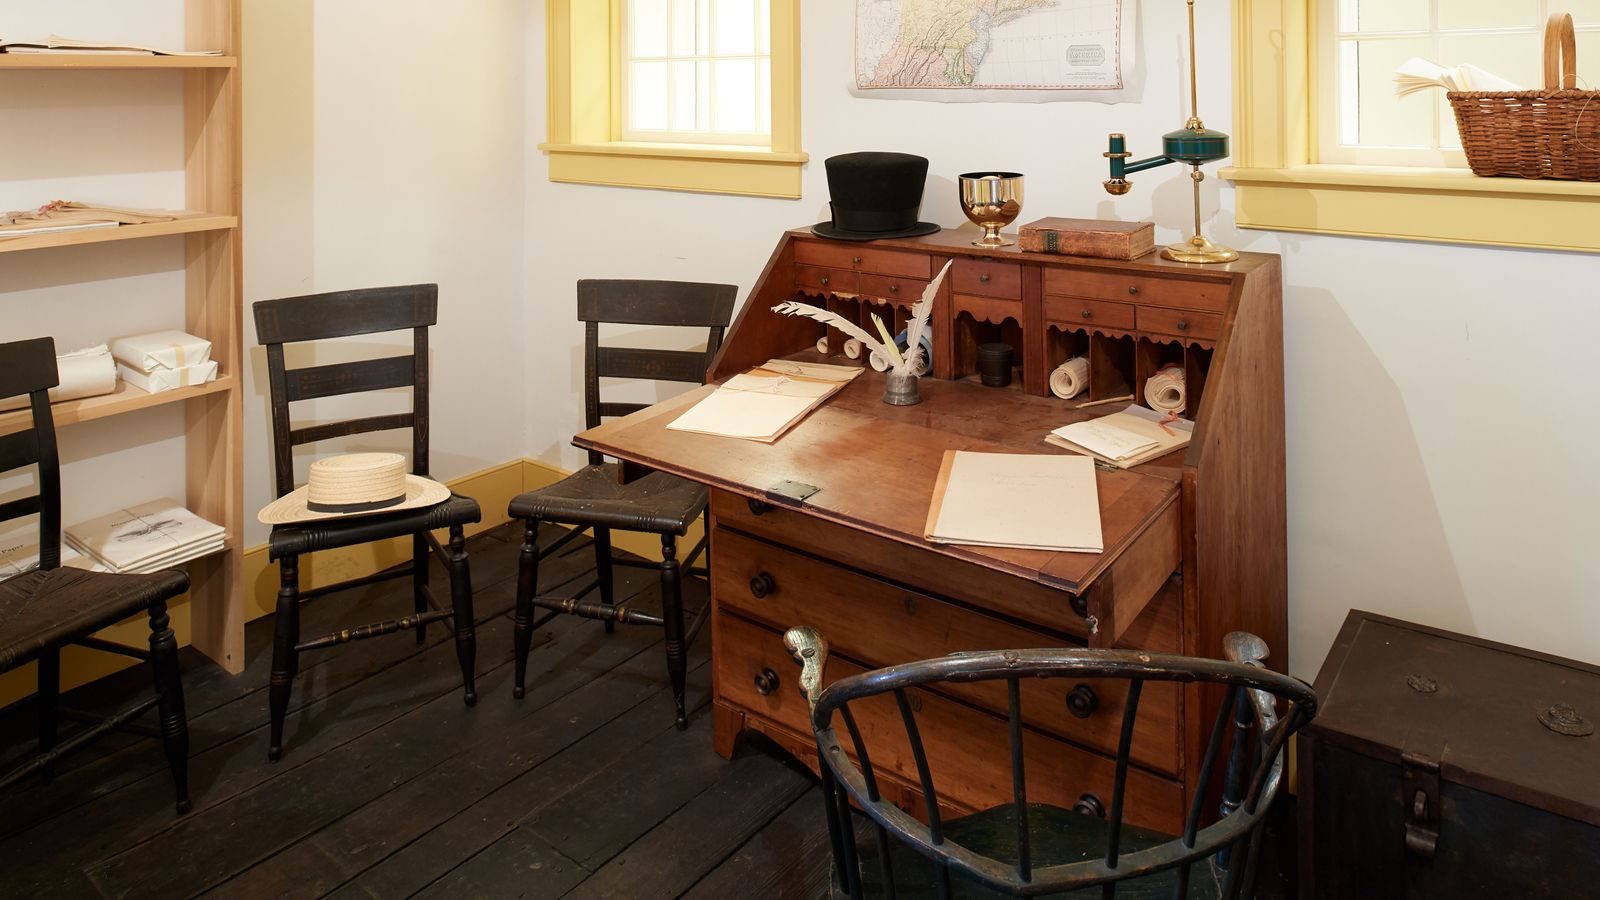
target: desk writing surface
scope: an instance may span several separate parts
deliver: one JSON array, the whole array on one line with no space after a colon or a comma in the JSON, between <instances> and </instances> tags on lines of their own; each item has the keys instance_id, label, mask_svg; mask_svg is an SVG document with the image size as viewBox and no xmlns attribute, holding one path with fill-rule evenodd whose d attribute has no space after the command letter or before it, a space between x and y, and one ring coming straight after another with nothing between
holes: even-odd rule
<instances>
[{"instance_id":1,"label":"desk writing surface","mask_svg":"<svg viewBox=\"0 0 1600 900\"><path fill-rule=\"evenodd\" d=\"M1069 591L1081 592L1176 500L1180 488L1170 469L1154 475L1131 471L1096 471L1106 552L1098 554L937 545L922 538L933 487L945 450L1064 453L1043 441L1044 434L1069 420L1061 403L1007 390L927 378L921 379L922 404L897 408L881 402L885 376L866 371L772 445L667 429L666 425L716 387L706 386L577 435L575 445L754 498L767 498L768 489L788 480L820 487L800 508L819 517Z\"/></svg>"}]
</instances>

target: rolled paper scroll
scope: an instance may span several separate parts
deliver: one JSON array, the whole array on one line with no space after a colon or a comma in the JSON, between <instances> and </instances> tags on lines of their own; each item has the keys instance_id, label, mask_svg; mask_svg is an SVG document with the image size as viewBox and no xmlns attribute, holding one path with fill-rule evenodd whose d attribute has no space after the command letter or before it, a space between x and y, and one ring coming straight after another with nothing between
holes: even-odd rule
<instances>
[{"instance_id":1,"label":"rolled paper scroll","mask_svg":"<svg viewBox=\"0 0 1600 900\"><path fill-rule=\"evenodd\" d=\"M1144 393L1146 403L1154 410L1165 413L1180 414L1186 410L1186 387L1184 370L1177 366L1169 366L1161 370L1147 380Z\"/></svg>"},{"instance_id":2,"label":"rolled paper scroll","mask_svg":"<svg viewBox=\"0 0 1600 900\"><path fill-rule=\"evenodd\" d=\"M113 393L116 387L117 367L107 345L103 344L57 356L59 384L48 391L51 403ZM29 406L29 399L25 394L0 401L0 410L20 409Z\"/></svg>"},{"instance_id":3,"label":"rolled paper scroll","mask_svg":"<svg viewBox=\"0 0 1600 900\"><path fill-rule=\"evenodd\" d=\"M863 346L860 340L853 338L849 338L844 341L843 346L844 355L848 358L853 360L862 358Z\"/></svg>"},{"instance_id":4,"label":"rolled paper scroll","mask_svg":"<svg viewBox=\"0 0 1600 900\"><path fill-rule=\"evenodd\" d=\"M879 350L873 350L868 357L869 366L876 372L886 372L890 366L890 362L886 356Z\"/></svg>"},{"instance_id":5,"label":"rolled paper scroll","mask_svg":"<svg viewBox=\"0 0 1600 900\"><path fill-rule=\"evenodd\" d=\"M1072 399L1088 388L1088 360L1083 357L1076 357L1068 360L1051 373L1049 383L1052 394L1061 399Z\"/></svg>"},{"instance_id":6,"label":"rolled paper scroll","mask_svg":"<svg viewBox=\"0 0 1600 900\"><path fill-rule=\"evenodd\" d=\"M926 376L931 370L932 354L933 350L931 333L925 331L920 342L924 352L918 358L915 370L915 374L919 377ZM870 355L868 361L870 366L876 371L882 372L889 370L891 363L880 351L873 351ZM907 335L903 330L895 339L896 346L904 353L907 348ZM847 344L846 351L848 356L849 349Z\"/></svg>"},{"instance_id":7,"label":"rolled paper scroll","mask_svg":"<svg viewBox=\"0 0 1600 900\"><path fill-rule=\"evenodd\" d=\"M815 346L818 353L827 354L830 352L830 345L829 338L825 336L821 338L819 338Z\"/></svg>"}]
</instances>

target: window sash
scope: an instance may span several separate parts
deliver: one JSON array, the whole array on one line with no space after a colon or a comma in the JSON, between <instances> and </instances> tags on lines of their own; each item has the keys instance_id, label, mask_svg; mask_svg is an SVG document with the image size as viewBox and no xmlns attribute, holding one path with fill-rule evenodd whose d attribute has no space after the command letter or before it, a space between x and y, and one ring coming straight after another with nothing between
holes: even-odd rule
<instances>
[{"instance_id":1,"label":"window sash","mask_svg":"<svg viewBox=\"0 0 1600 900\"><path fill-rule=\"evenodd\" d=\"M754 2L752 46L755 52L717 53L710 49L717 46L715 0L698 0L695 39L687 42L696 52L676 53L678 22L668 9L665 54L634 55L634 5L628 0L622 0L618 81L620 105L619 137L625 141L660 143L688 143L759 147L771 147L771 34L770 12L760 0ZM749 87L754 109L749 110L758 130L718 130L716 126L718 63L751 63L756 81ZM669 128L635 128L635 97L634 70L637 63L661 64L666 74L665 97ZM702 82L695 87L695 127L675 127L678 80L685 76L684 65L693 66L694 77Z\"/></svg>"}]
</instances>

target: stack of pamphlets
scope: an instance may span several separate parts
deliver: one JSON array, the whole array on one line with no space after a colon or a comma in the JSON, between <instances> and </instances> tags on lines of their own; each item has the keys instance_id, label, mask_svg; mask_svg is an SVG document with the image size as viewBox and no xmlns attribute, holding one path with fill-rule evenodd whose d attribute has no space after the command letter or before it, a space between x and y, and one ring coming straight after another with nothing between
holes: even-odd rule
<instances>
[{"instance_id":1,"label":"stack of pamphlets","mask_svg":"<svg viewBox=\"0 0 1600 900\"><path fill-rule=\"evenodd\" d=\"M14 523L12 527L0 534L0 581L24 574L38 568L40 553L37 525L32 524ZM60 548L60 564L65 567L74 567L97 571L105 571L93 561L83 556L69 546L63 544Z\"/></svg>"},{"instance_id":2,"label":"stack of pamphlets","mask_svg":"<svg viewBox=\"0 0 1600 900\"><path fill-rule=\"evenodd\" d=\"M118 374L124 382L150 393L157 393L216 380L218 368L217 363L210 359L211 341L179 331L172 330L119 338L111 342L111 352L117 362Z\"/></svg>"},{"instance_id":3,"label":"stack of pamphlets","mask_svg":"<svg viewBox=\"0 0 1600 900\"><path fill-rule=\"evenodd\" d=\"M67 528L65 534L68 545L105 566L110 571L122 573L148 573L170 568L184 562L220 551L224 545L224 529L195 515L181 504L168 498L120 510Z\"/></svg>"}]
</instances>

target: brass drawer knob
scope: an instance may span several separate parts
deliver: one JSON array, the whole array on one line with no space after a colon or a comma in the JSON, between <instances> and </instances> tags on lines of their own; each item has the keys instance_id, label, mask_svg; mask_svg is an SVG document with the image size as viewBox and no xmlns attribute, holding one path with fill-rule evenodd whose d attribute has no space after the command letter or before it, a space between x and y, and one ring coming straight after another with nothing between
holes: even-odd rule
<instances>
[{"instance_id":1,"label":"brass drawer knob","mask_svg":"<svg viewBox=\"0 0 1600 900\"><path fill-rule=\"evenodd\" d=\"M891 294L895 294L899 293L900 287L897 283L894 283L889 285L889 291Z\"/></svg>"},{"instance_id":2,"label":"brass drawer knob","mask_svg":"<svg viewBox=\"0 0 1600 900\"><path fill-rule=\"evenodd\" d=\"M979 279L980 283L988 284L991 280L991 276L986 273L979 275Z\"/></svg>"},{"instance_id":3,"label":"brass drawer knob","mask_svg":"<svg viewBox=\"0 0 1600 900\"><path fill-rule=\"evenodd\" d=\"M863 262L863 258L860 256L853 256L851 261L853 265L859 265Z\"/></svg>"},{"instance_id":4,"label":"brass drawer knob","mask_svg":"<svg viewBox=\"0 0 1600 900\"><path fill-rule=\"evenodd\" d=\"M750 499L746 502L752 515L759 517L771 511L773 507L769 504L763 501L755 499Z\"/></svg>"},{"instance_id":5,"label":"brass drawer knob","mask_svg":"<svg viewBox=\"0 0 1600 900\"><path fill-rule=\"evenodd\" d=\"M754 678L754 684L757 691L760 695L765 696L772 694L779 686L779 676L772 668L763 668Z\"/></svg>"},{"instance_id":6,"label":"brass drawer knob","mask_svg":"<svg viewBox=\"0 0 1600 900\"><path fill-rule=\"evenodd\" d=\"M826 275L820 276L820 284L824 286L828 285L830 282L830 277Z\"/></svg>"},{"instance_id":7,"label":"brass drawer knob","mask_svg":"<svg viewBox=\"0 0 1600 900\"><path fill-rule=\"evenodd\" d=\"M756 599L763 599L776 590L775 580L770 573L762 571L749 580L749 590Z\"/></svg>"},{"instance_id":8,"label":"brass drawer knob","mask_svg":"<svg viewBox=\"0 0 1600 900\"><path fill-rule=\"evenodd\" d=\"M1129 295L1135 296L1139 295L1140 291L1139 287L1135 285L1129 286L1128 291Z\"/></svg>"},{"instance_id":9,"label":"brass drawer knob","mask_svg":"<svg viewBox=\"0 0 1600 900\"><path fill-rule=\"evenodd\" d=\"M1074 812L1095 818L1104 819L1106 814L1104 806L1100 799L1093 793L1084 793L1072 807Z\"/></svg>"},{"instance_id":10,"label":"brass drawer knob","mask_svg":"<svg viewBox=\"0 0 1600 900\"><path fill-rule=\"evenodd\" d=\"M1082 318L1086 320L1092 319L1093 315L1091 309L1083 309L1081 313Z\"/></svg>"},{"instance_id":11,"label":"brass drawer knob","mask_svg":"<svg viewBox=\"0 0 1600 900\"><path fill-rule=\"evenodd\" d=\"M1187 331L1189 324L1186 319L1180 319L1177 323L1177 329L1180 331Z\"/></svg>"},{"instance_id":12,"label":"brass drawer knob","mask_svg":"<svg viewBox=\"0 0 1600 900\"><path fill-rule=\"evenodd\" d=\"M1098 708L1098 698L1096 692L1089 685L1080 683L1075 686L1066 697L1066 704L1070 713L1080 719L1086 719L1093 715Z\"/></svg>"}]
</instances>

